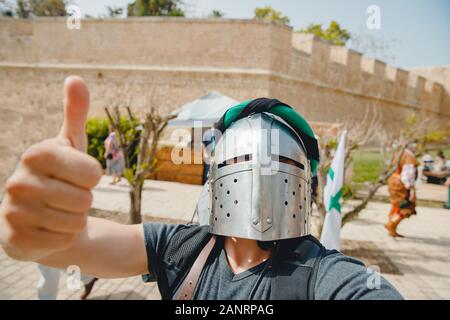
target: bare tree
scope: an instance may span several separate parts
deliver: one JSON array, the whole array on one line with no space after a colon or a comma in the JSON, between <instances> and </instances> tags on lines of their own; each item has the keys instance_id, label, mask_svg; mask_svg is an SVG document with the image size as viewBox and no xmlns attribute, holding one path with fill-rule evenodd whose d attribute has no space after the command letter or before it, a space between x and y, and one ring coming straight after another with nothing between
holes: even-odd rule
<instances>
[{"instance_id":1,"label":"bare tree","mask_svg":"<svg viewBox=\"0 0 450 320\"><path fill-rule=\"evenodd\" d=\"M124 131L121 122L121 113L118 105L112 106L112 112L106 107L105 111L111 124L118 135L118 139L120 147L124 154L125 162L125 173L124 175L130 186L129 194L130 198L130 208L129 215L130 223L137 224L142 222L141 209L142 192L145 179L147 177L155 171L157 161L156 156L160 138L169 121L175 115L167 115L161 116L156 108L152 94L149 111L140 119L133 115L129 102L124 106L131 124L137 125L134 130ZM137 158L136 164L132 164L130 160L134 154Z\"/></svg>"},{"instance_id":2,"label":"bare tree","mask_svg":"<svg viewBox=\"0 0 450 320\"><path fill-rule=\"evenodd\" d=\"M326 184L327 174L332 162L335 150L337 146L337 135L333 132L340 131L347 131L345 150L345 168L347 168L351 162L351 158L352 152L359 149L370 141L381 128L381 118L376 108L366 109L363 119L348 119L341 124L337 124L322 133L319 141L320 145L320 163L317 170L318 186L317 196L315 200L319 213L318 231L321 232L326 212L327 211L324 204L324 189Z\"/></svg>"}]
</instances>

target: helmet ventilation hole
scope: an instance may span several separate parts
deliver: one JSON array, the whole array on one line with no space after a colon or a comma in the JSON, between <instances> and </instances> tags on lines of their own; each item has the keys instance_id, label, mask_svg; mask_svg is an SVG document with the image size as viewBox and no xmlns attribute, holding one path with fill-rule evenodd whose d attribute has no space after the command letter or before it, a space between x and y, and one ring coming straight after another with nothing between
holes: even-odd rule
<instances>
[{"instance_id":1,"label":"helmet ventilation hole","mask_svg":"<svg viewBox=\"0 0 450 320\"><path fill-rule=\"evenodd\" d=\"M293 216L294 220L296 217L296 215L294 213Z\"/></svg>"},{"instance_id":2,"label":"helmet ventilation hole","mask_svg":"<svg viewBox=\"0 0 450 320\"><path fill-rule=\"evenodd\" d=\"M227 190L227 194L230 194L230 192L231 191Z\"/></svg>"},{"instance_id":3,"label":"helmet ventilation hole","mask_svg":"<svg viewBox=\"0 0 450 320\"><path fill-rule=\"evenodd\" d=\"M287 206L288 205L288 201L286 201L283 203Z\"/></svg>"},{"instance_id":4,"label":"helmet ventilation hole","mask_svg":"<svg viewBox=\"0 0 450 320\"><path fill-rule=\"evenodd\" d=\"M288 183L288 179L285 179L284 182L287 183Z\"/></svg>"},{"instance_id":5,"label":"helmet ventilation hole","mask_svg":"<svg viewBox=\"0 0 450 320\"><path fill-rule=\"evenodd\" d=\"M230 217L230 213L227 213L227 217Z\"/></svg>"},{"instance_id":6,"label":"helmet ventilation hole","mask_svg":"<svg viewBox=\"0 0 450 320\"><path fill-rule=\"evenodd\" d=\"M234 179L234 183L237 183L238 180L236 179Z\"/></svg>"},{"instance_id":7,"label":"helmet ventilation hole","mask_svg":"<svg viewBox=\"0 0 450 320\"><path fill-rule=\"evenodd\" d=\"M238 204L238 200L236 200L233 202L237 205Z\"/></svg>"},{"instance_id":8,"label":"helmet ventilation hole","mask_svg":"<svg viewBox=\"0 0 450 320\"><path fill-rule=\"evenodd\" d=\"M223 208L223 205L221 203L220 208Z\"/></svg>"},{"instance_id":9,"label":"helmet ventilation hole","mask_svg":"<svg viewBox=\"0 0 450 320\"><path fill-rule=\"evenodd\" d=\"M295 196L295 192L294 190L292 194Z\"/></svg>"}]
</instances>

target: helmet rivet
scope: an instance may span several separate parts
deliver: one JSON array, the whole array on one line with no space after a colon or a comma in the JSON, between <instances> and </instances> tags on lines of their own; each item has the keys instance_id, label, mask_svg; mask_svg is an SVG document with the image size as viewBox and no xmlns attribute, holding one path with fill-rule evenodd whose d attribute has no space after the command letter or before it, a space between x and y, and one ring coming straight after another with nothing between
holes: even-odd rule
<instances>
[{"instance_id":1,"label":"helmet rivet","mask_svg":"<svg viewBox=\"0 0 450 320\"><path fill-rule=\"evenodd\" d=\"M269 218L265 221L269 224L272 224L272 220Z\"/></svg>"},{"instance_id":2,"label":"helmet rivet","mask_svg":"<svg viewBox=\"0 0 450 320\"><path fill-rule=\"evenodd\" d=\"M258 219L254 219L253 222L254 225L257 225L258 223Z\"/></svg>"}]
</instances>

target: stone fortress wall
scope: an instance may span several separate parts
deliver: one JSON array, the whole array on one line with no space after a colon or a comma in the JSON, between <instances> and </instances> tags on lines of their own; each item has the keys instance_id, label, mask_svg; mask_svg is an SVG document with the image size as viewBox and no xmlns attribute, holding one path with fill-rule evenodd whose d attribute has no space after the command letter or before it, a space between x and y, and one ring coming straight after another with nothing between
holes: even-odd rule
<instances>
[{"instance_id":1,"label":"stone fortress wall","mask_svg":"<svg viewBox=\"0 0 450 320\"><path fill-rule=\"evenodd\" d=\"M62 86L64 78L71 74L81 75L87 82L91 91L91 116L104 116L103 108L131 98L132 110L143 111L151 104L157 104L163 113L172 110L211 91L216 91L240 100L264 96L277 98L293 106L309 120L320 122L338 122L348 117L362 117L368 108L379 111L386 130L397 130L402 119L415 111L425 111L435 118L446 122L450 121L450 107L449 88L417 74L427 74L426 70L412 72L388 66L383 62L367 58L347 48L333 46L312 36L292 32L290 28L267 22L253 20L164 18L98 19L82 20L81 30L68 30L65 18L43 18L31 20L0 19L0 125L2 131L0 138L0 187L11 170L22 151L32 143L57 134L62 118Z\"/></svg>"}]
</instances>

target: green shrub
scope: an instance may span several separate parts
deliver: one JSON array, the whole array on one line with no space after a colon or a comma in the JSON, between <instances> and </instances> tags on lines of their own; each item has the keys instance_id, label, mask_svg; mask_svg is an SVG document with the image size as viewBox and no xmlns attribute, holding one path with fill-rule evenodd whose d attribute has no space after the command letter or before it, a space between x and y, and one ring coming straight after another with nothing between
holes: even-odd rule
<instances>
[{"instance_id":1,"label":"green shrub","mask_svg":"<svg viewBox=\"0 0 450 320\"><path fill-rule=\"evenodd\" d=\"M104 145L104 141L108 136L109 132L108 130L109 122L107 119L95 118L90 118L87 122L86 129L88 144L87 150L88 154L97 159L101 163L104 168L106 167L106 160L103 155L105 151Z\"/></svg>"},{"instance_id":2,"label":"green shrub","mask_svg":"<svg viewBox=\"0 0 450 320\"><path fill-rule=\"evenodd\" d=\"M109 133L108 126L109 128L109 123L108 119L100 118L89 118L87 122L86 129L88 144L87 153L97 159L105 169L106 165L106 160L103 155L105 151L104 144L105 139L108 137ZM130 120L127 118L123 117L120 124L122 132L124 132L127 141L132 152L129 152L129 161L132 166L137 162L137 150L139 143L139 136L140 132L139 129L140 123L136 120Z\"/></svg>"}]
</instances>

